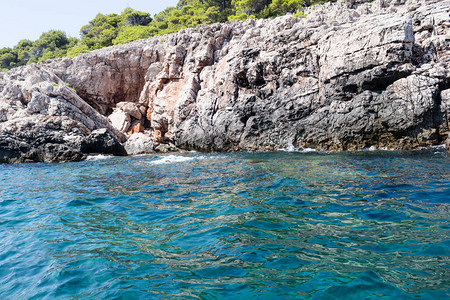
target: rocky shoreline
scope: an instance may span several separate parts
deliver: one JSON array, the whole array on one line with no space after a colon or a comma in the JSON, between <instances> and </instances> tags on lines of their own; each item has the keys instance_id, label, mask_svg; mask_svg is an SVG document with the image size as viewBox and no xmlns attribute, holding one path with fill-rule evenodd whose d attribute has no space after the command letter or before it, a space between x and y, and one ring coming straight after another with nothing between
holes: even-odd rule
<instances>
[{"instance_id":1,"label":"rocky shoreline","mask_svg":"<svg viewBox=\"0 0 450 300\"><path fill-rule=\"evenodd\" d=\"M351 150L387 148L401 150L444 144L450 149L449 123L450 109L450 50L449 19L450 1L424 0L416 1L408 0L344 1L307 8L305 19L286 16L274 19L206 25L176 33L98 50L72 58L63 58L17 68L0 74L0 162L12 163L32 161L78 161L93 153L119 155L184 150L216 151L273 150L289 147L323 150Z\"/></svg>"}]
</instances>

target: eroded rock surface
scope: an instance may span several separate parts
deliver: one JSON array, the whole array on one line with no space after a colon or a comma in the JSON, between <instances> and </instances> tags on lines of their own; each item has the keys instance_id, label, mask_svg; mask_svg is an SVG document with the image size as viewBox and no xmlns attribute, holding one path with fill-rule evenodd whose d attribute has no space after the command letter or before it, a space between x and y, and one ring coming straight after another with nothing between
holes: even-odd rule
<instances>
[{"instance_id":1,"label":"eroded rock surface","mask_svg":"<svg viewBox=\"0 0 450 300\"><path fill-rule=\"evenodd\" d=\"M125 150L126 150L128 154L132 155L141 154L146 154L155 152L154 144L153 139L149 136L143 133L139 132L134 134L129 138L125 144Z\"/></svg>"},{"instance_id":2,"label":"eroded rock surface","mask_svg":"<svg viewBox=\"0 0 450 300\"><path fill-rule=\"evenodd\" d=\"M48 61L35 67L75 89L79 101L99 112L91 123L94 110L80 115L76 122L84 125L86 133L106 125L100 115L109 116L110 121L117 112L126 116L114 126L127 134L139 134L129 142L130 153L137 153L177 149L215 151L278 149L293 145L298 148L314 148L322 150L339 150L373 148L406 149L449 143L450 35L449 0L406 0L343 1L307 8L305 19L286 16L268 20L251 20L206 26L183 30L175 34L147 39L95 51L76 57ZM8 111L19 105L27 106L26 113L47 116L51 121L68 116L61 109L69 89L62 85L52 96L40 86L39 93L28 93L26 99L19 95L27 93L20 86L6 97L1 90L0 128L6 128L4 124L22 124L19 117ZM2 74L1 85L17 85L17 81L28 76L13 78L15 73L25 72L27 67ZM55 106L47 105L47 97L64 100L59 113ZM71 126L62 121L55 131L68 133ZM36 125L21 125L19 135ZM116 130L111 125L108 130L118 138ZM45 118L38 122L41 127L48 123Z\"/></svg>"},{"instance_id":3,"label":"eroded rock surface","mask_svg":"<svg viewBox=\"0 0 450 300\"><path fill-rule=\"evenodd\" d=\"M38 65L22 67L0 75L0 162L15 163L33 161L77 161L83 159L89 154L97 153L102 154L127 155L120 141L125 141L125 136L119 131L112 127L107 120L84 101L63 82L53 74L41 69Z\"/></svg>"}]
</instances>

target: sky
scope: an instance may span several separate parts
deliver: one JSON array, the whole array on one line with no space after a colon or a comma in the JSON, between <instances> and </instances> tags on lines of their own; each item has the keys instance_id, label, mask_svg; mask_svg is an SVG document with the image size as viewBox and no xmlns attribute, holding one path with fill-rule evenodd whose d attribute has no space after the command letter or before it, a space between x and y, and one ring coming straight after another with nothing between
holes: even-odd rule
<instances>
[{"instance_id":1,"label":"sky","mask_svg":"<svg viewBox=\"0 0 450 300\"><path fill-rule=\"evenodd\" d=\"M176 5L179 0L72 0L68 1L62 0L0 0L0 48L7 47L14 47L21 39L37 40L42 33L54 29L63 31L70 37L79 37L79 30L91 20L99 13L106 14L122 12L126 7L130 7L136 10L150 13L152 17L163 10L167 7Z\"/></svg>"}]
</instances>

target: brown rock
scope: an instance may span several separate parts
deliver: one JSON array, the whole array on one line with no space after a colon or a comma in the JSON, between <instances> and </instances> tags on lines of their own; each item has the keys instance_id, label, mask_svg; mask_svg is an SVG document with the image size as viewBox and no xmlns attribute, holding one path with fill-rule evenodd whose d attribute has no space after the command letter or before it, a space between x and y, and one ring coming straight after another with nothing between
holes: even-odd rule
<instances>
[{"instance_id":1,"label":"brown rock","mask_svg":"<svg viewBox=\"0 0 450 300\"><path fill-rule=\"evenodd\" d=\"M138 133L142 131L143 129L143 127L141 123L140 122L136 124L132 127L132 133Z\"/></svg>"},{"instance_id":2,"label":"brown rock","mask_svg":"<svg viewBox=\"0 0 450 300\"><path fill-rule=\"evenodd\" d=\"M92 130L105 120L105 116L118 109L116 127L132 133L143 128L129 128L132 121L141 120L147 130L154 131L155 143L172 143L179 148L220 151L278 149L293 145L298 148L316 147L325 150L337 150L390 147L404 149L440 144L447 139L449 132L448 120L450 69L450 50L448 44L448 1L427 0L409 1L339 1L305 9L306 18L295 18L289 15L271 19L208 25L203 25L162 37L156 37L98 50L72 58L58 59L0 74L0 124L8 122L8 130L44 125L59 130L64 118L82 120L76 127L80 130ZM66 82L77 91L54 86ZM32 116L33 126L18 120Z\"/></svg>"},{"instance_id":3,"label":"brown rock","mask_svg":"<svg viewBox=\"0 0 450 300\"><path fill-rule=\"evenodd\" d=\"M132 117L138 120L140 120L142 117L141 108L140 110L140 105L135 103L129 102L119 102L116 107L127 113Z\"/></svg>"},{"instance_id":4,"label":"brown rock","mask_svg":"<svg viewBox=\"0 0 450 300\"><path fill-rule=\"evenodd\" d=\"M6 73L0 73L0 163L13 163L39 161L51 162L56 161L78 161L93 153L122 155L126 153L119 141L125 141L125 136L111 125L105 117L101 115L69 88L53 73L44 71L36 65L31 65L20 68L14 69Z\"/></svg>"},{"instance_id":5,"label":"brown rock","mask_svg":"<svg viewBox=\"0 0 450 300\"><path fill-rule=\"evenodd\" d=\"M155 130L153 134L154 140L159 143L162 143L162 134L160 130Z\"/></svg>"}]
</instances>

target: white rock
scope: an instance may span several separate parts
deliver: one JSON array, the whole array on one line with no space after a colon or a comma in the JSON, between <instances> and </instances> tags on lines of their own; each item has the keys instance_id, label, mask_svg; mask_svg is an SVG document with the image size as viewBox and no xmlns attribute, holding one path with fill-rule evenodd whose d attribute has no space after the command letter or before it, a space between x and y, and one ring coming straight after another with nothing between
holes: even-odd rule
<instances>
[{"instance_id":1,"label":"white rock","mask_svg":"<svg viewBox=\"0 0 450 300\"><path fill-rule=\"evenodd\" d=\"M136 133L132 135L124 145L125 149L129 155L143 154L156 152L154 150L154 144L152 139L148 136L142 133Z\"/></svg>"},{"instance_id":2,"label":"white rock","mask_svg":"<svg viewBox=\"0 0 450 300\"><path fill-rule=\"evenodd\" d=\"M116 109L108 118L108 119L114 127L123 132L126 132L129 128L131 124L131 120L129 114L119 109Z\"/></svg>"}]
</instances>

